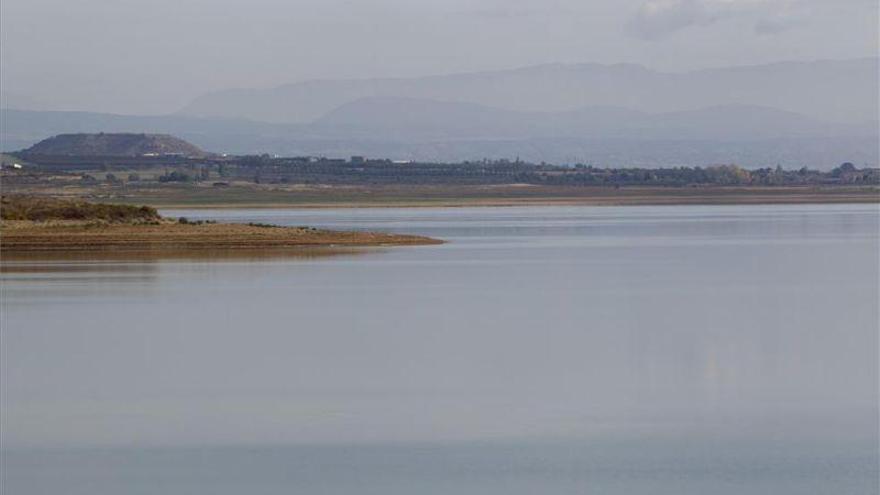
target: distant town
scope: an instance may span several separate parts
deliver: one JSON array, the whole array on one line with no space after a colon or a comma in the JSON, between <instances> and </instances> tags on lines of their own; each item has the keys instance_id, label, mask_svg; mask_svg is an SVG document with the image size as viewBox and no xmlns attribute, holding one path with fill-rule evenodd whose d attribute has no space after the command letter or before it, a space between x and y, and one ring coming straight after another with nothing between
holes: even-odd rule
<instances>
[{"instance_id":1,"label":"distant town","mask_svg":"<svg viewBox=\"0 0 880 495\"><path fill-rule=\"evenodd\" d=\"M843 161L827 172L808 168L789 169L778 166L750 169L733 164L655 168L610 168L595 164L566 164L532 163L516 159L462 161L457 163L412 162L356 155L344 158L306 156L282 157L267 154L239 156L209 153L173 136L150 134L100 134L58 135L19 152L2 155L2 176L5 192L104 198L162 204L217 203L345 203L454 201L458 199L502 201L562 200L651 203L661 196L663 202L721 202L742 200L741 196L760 196L761 201L769 201L768 191L783 196L772 201L817 201L830 198L841 201L876 201L880 195L880 169Z\"/></svg>"},{"instance_id":2,"label":"distant town","mask_svg":"<svg viewBox=\"0 0 880 495\"><path fill-rule=\"evenodd\" d=\"M174 152L164 153L149 152L138 156L109 156L45 155L22 153L4 156L2 164L7 185L43 180L50 176L78 177L83 183L94 184L138 183L151 181L161 183L193 183L212 182L215 187L223 187L236 180L258 184L335 184L344 185L377 184L401 185L436 184L488 185L515 184L578 186L663 186L716 185L764 186L797 185L880 185L880 169L865 167L846 162L827 172L807 168L785 169L780 166L748 170L734 164L667 168L611 168L582 164L566 165L538 164L515 160L485 160L454 163L426 163L354 156L347 159L320 157L232 156L221 155L189 156Z\"/></svg>"}]
</instances>

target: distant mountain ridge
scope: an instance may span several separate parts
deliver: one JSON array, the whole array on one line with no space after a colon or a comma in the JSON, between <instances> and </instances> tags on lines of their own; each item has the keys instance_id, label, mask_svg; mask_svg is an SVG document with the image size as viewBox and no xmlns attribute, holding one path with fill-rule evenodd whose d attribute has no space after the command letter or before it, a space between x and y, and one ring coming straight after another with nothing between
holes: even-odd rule
<instances>
[{"instance_id":1,"label":"distant mountain ridge","mask_svg":"<svg viewBox=\"0 0 880 495\"><path fill-rule=\"evenodd\" d=\"M369 97L345 104L314 122L310 128L338 135L346 133L363 137L380 137L389 133L399 137L430 139L454 137L461 138L513 139L518 138L577 138L700 139L734 140L743 139L767 139L787 137L854 135L871 135L877 129L874 124L853 125L829 124L795 113L767 107L748 105L724 105L679 112L651 113L613 106L591 106L563 112L529 112L506 110L476 104L407 98Z\"/></svg>"},{"instance_id":2,"label":"distant mountain ridge","mask_svg":"<svg viewBox=\"0 0 880 495\"><path fill-rule=\"evenodd\" d=\"M107 133L79 133L75 134L60 134L41 141L22 151L23 155L101 156L114 157L126 157L152 155L178 155L190 157L197 157L206 156L206 153L197 147L179 138L165 134Z\"/></svg>"},{"instance_id":3,"label":"distant mountain ridge","mask_svg":"<svg viewBox=\"0 0 880 495\"><path fill-rule=\"evenodd\" d=\"M560 112L593 106L617 106L650 113L688 111L712 106L741 105L772 107L824 121L853 123L877 120L878 58L850 60L803 62L782 62L765 65L722 68L676 73L657 71L632 64L550 64L507 70L422 77L351 80L313 80L264 89L233 89L203 95L182 109L178 114L201 117L241 118L276 123L309 123L343 105L363 98L380 97L422 99L477 104L506 110Z\"/></svg>"},{"instance_id":4,"label":"distant mountain ridge","mask_svg":"<svg viewBox=\"0 0 880 495\"><path fill-rule=\"evenodd\" d=\"M715 107L692 112L651 114L613 107L591 107L572 112L550 113L512 112L467 104L409 100L391 101L368 99L348 104L310 125L264 123L231 119L213 119L172 116L130 116L77 112L36 112L0 109L0 143L3 151L18 151L54 134L101 131L174 134L207 150L239 154L271 153L287 156L300 155L342 157L353 155L429 161L452 161L502 158L554 163L589 163L600 166L668 166L734 163L747 167L783 166L829 169L845 161L876 167L878 160L878 125L846 126L823 124L796 114L758 107ZM395 107L408 110L405 120L396 118ZM448 128L445 123L467 120L467 126ZM373 121L370 116L378 107L386 117Z\"/></svg>"}]
</instances>

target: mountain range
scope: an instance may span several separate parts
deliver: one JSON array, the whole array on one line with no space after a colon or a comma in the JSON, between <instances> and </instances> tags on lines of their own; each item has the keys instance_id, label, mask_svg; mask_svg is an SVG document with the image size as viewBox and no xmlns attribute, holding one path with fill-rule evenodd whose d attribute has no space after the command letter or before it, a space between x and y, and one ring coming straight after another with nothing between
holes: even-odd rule
<instances>
[{"instance_id":1,"label":"mountain range","mask_svg":"<svg viewBox=\"0 0 880 495\"><path fill-rule=\"evenodd\" d=\"M669 74L631 65L546 65L514 70L406 79L311 81L262 90L231 90L205 95L171 116L140 116L0 109L0 137L4 151L21 149L54 134L84 132L137 132L175 134L213 152L343 156L354 154L401 159L448 161L488 158L520 158L532 161L579 162L613 166L692 165L735 162L745 166L785 165L830 168L844 161L874 165L878 163L877 58L842 61L796 62Z\"/></svg>"},{"instance_id":2,"label":"mountain range","mask_svg":"<svg viewBox=\"0 0 880 495\"><path fill-rule=\"evenodd\" d=\"M240 118L277 123L309 123L347 102L370 97L396 97L472 103L509 110L558 112L593 106L616 106L654 113L692 110L719 105L750 105L772 107L831 122L858 122L877 119L878 58L864 58L838 61L784 62L766 65L719 68L677 73L656 71L639 65L551 64L499 71L470 73L414 78L350 80L313 80L264 89L235 89L206 94L179 111L181 115L208 117Z\"/></svg>"}]
</instances>

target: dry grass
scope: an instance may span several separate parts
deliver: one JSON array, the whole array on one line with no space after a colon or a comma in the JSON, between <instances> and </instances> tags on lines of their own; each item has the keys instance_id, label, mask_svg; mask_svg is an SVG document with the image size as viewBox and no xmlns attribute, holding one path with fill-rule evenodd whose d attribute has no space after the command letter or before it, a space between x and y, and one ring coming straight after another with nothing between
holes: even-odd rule
<instances>
[{"instance_id":1,"label":"dry grass","mask_svg":"<svg viewBox=\"0 0 880 495\"><path fill-rule=\"evenodd\" d=\"M5 220L23 220L43 222L50 221L98 221L116 223L147 223L160 221L161 217L155 208L147 206L137 206L117 204L90 203L82 200L60 199L45 197L36 197L20 195L5 196L0 199L0 219Z\"/></svg>"}]
</instances>

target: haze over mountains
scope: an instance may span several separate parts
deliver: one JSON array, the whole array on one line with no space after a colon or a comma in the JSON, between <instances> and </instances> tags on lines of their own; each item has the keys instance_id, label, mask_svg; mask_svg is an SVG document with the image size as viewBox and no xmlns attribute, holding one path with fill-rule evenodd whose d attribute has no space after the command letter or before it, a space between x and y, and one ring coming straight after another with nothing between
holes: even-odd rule
<instances>
[{"instance_id":1,"label":"haze over mountains","mask_svg":"<svg viewBox=\"0 0 880 495\"><path fill-rule=\"evenodd\" d=\"M268 89L230 90L201 96L174 115L159 117L124 116L78 112L42 112L6 109L2 116L3 150L20 149L49 136L65 132L158 132L175 134L211 151L241 153L309 154L339 156L353 154L404 159L451 161L487 158L520 158L533 161L590 163L609 166L694 165L735 162L747 166L783 165L828 168L847 160L876 166L878 159L878 58L838 61L797 62L674 73L657 72L637 65L544 65L512 70L417 78L309 81Z\"/></svg>"},{"instance_id":2,"label":"haze over mountains","mask_svg":"<svg viewBox=\"0 0 880 495\"><path fill-rule=\"evenodd\" d=\"M235 89L208 94L197 99L180 111L182 115L209 117L244 118L267 122L308 123L347 102L366 97L401 97L475 103L509 110L557 112L598 105L623 107L648 112L667 112L737 104L766 106L803 114L816 119L841 122L876 120L878 58L839 61L788 62L766 65L710 69L679 73L658 72L638 65L552 64L510 70L400 79L309 81L265 89Z\"/></svg>"}]
</instances>

